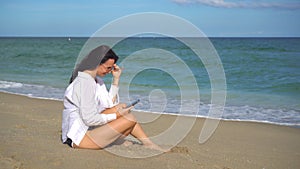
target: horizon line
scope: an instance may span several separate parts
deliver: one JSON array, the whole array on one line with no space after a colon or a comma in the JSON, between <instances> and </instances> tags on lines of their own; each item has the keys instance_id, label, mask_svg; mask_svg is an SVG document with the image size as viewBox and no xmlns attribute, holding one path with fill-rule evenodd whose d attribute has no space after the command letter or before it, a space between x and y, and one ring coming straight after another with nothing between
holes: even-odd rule
<instances>
[{"instance_id":1,"label":"horizon line","mask_svg":"<svg viewBox=\"0 0 300 169\"><path fill-rule=\"evenodd\" d=\"M173 37L155 36L142 36L140 37L125 37L126 38L300 38L300 36L215 36L197 37L188 36L184 37ZM93 37L87 36L39 36L21 35L22 36L16 35L6 35L4 36L0 35L0 38L93 38ZM124 38L124 37L112 36L111 37L107 36L105 37L94 37L95 38Z\"/></svg>"}]
</instances>

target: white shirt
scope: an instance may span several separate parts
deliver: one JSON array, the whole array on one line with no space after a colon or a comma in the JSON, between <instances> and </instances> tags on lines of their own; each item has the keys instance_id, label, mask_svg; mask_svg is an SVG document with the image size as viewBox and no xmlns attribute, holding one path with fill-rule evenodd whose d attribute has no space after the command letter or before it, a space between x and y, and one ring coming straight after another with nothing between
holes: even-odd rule
<instances>
[{"instance_id":1,"label":"white shirt","mask_svg":"<svg viewBox=\"0 0 300 169\"><path fill-rule=\"evenodd\" d=\"M62 141L65 142L69 138L77 145L79 145L89 127L94 126L102 125L116 119L116 114L101 114L101 112L107 108L110 108L117 104L118 104L118 87L113 85L111 87L109 92L108 92L102 79L97 78L97 84L93 77L87 73L82 72L78 72L78 75L75 79L67 88L65 92L64 99L64 109L62 115ZM115 103L112 102L112 98L117 96L117 102Z\"/></svg>"}]
</instances>

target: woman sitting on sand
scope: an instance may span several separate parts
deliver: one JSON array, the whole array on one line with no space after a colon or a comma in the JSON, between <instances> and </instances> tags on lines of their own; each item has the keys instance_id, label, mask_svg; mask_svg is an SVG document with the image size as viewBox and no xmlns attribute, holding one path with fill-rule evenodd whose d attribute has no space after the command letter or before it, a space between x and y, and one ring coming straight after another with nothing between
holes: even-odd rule
<instances>
[{"instance_id":1,"label":"woman sitting on sand","mask_svg":"<svg viewBox=\"0 0 300 169\"><path fill-rule=\"evenodd\" d=\"M108 46L100 46L91 51L77 66L72 75L69 86L67 87L64 98L64 107L62 119L62 141L70 146L74 148L95 149L101 149L116 141L121 140L130 134L140 140L145 147L165 151L150 140L144 132L140 125L130 111L132 107L126 108L126 104L118 104L118 85L120 76L122 71L116 64L118 57ZM102 77L111 72L113 76L113 81L109 93L107 90L102 79L96 76Z\"/></svg>"}]
</instances>

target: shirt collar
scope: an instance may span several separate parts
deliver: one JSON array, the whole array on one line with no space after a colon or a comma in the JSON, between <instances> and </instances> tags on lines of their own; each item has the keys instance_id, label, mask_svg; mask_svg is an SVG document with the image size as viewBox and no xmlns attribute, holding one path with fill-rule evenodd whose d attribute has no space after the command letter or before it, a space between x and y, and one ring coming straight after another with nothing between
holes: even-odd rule
<instances>
[{"instance_id":1,"label":"shirt collar","mask_svg":"<svg viewBox=\"0 0 300 169\"><path fill-rule=\"evenodd\" d=\"M84 72L80 72L79 70L78 75L78 77L88 78L92 78L90 79L95 80L90 74Z\"/></svg>"}]
</instances>

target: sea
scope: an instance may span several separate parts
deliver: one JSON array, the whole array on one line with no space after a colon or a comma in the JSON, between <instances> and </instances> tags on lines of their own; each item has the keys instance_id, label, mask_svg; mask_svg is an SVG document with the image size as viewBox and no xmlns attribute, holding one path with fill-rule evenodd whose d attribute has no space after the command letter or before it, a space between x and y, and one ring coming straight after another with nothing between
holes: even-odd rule
<instances>
[{"instance_id":1,"label":"sea","mask_svg":"<svg viewBox=\"0 0 300 169\"><path fill-rule=\"evenodd\" d=\"M248 121L300 127L300 38L208 38L221 62L216 67L222 68L225 78L226 101L224 99L224 110L221 115L223 120ZM123 39L112 48L120 58L118 63L122 70L122 76L120 80L120 101L126 103L140 98L140 102L135 106L135 110L155 113L187 115L201 117L209 117L209 110L212 105L212 83L219 83L211 79L206 63L187 45L175 38L165 37L132 37ZM89 38L81 37L0 37L0 91L28 96L35 98L62 100L71 75L79 55ZM192 107L197 107L199 111L195 112L181 111L181 104L186 103ZM109 88L113 76L110 74L103 78ZM196 83L192 83L187 79L194 79ZM196 94L200 99L193 100Z\"/></svg>"}]
</instances>

